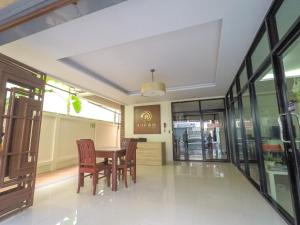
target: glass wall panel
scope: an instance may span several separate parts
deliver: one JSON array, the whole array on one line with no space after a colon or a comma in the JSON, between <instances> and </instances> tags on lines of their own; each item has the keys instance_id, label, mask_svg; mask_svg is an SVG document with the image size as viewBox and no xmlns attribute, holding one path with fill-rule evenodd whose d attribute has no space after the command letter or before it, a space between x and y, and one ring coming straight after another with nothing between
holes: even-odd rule
<instances>
[{"instance_id":1,"label":"glass wall panel","mask_svg":"<svg viewBox=\"0 0 300 225\"><path fill-rule=\"evenodd\" d=\"M280 40L283 36L288 30L295 20L299 17L300 13L300 1L298 0L285 0L275 15L277 26L278 33Z\"/></svg>"},{"instance_id":2,"label":"glass wall panel","mask_svg":"<svg viewBox=\"0 0 300 225\"><path fill-rule=\"evenodd\" d=\"M294 134L293 134L295 139L296 145L296 149L298 160L298 170L300 167L300 130L299 126L300 126L298 119L300 114L300 38L298 38L286 51L283 56L283 61L285 74L285 78L288 94L287 92L288 98L288 109L290 113L291 111L293 121L292 126Z\"/></svg>"},{"instance_id":3,"label":"glass wall panel","mask_svg":"<svg viewBox=\"0 0 300 225\"><path fill-rule=\"evenodd\" d=\"M224 124L225 120L223 112L217 112L215 113L204 114L203 117L203 128L204 142L205 140L204 147L206 159L215 159L222 160L227 159L227 152L225 134L225 129Z\"/></svg>"},{"instance_id":4,"label":"glass wall panel","mask_svg":"<svg viewBox=\"0 0 300 225\"><path fill-rule=\"evenodd\" d=\"M270 49L268 39L266 31L260 40L251 57L253 72L257 72L256 71L260 65L261 65L268 55L270 51Z\"/></svg>"},{"instance_id":5,"label":"glass wall panel","mask_svg":"<svg viewBox=\"0 0 300 225\"><path fill-rule=\"evenodd\" d=\"M185 161L194 160L228 160L227 151L225 127L224 125L226 121L224 115L225 110L224 99L212 99L210 100L203 100L184 102L177 102L172 104L173 134L173 148L175 160L181 160ZM212 117L208 120L202 120L203 116L209 113ZM207 110L213 110L211 111L204 111L200 110L200 103ZM204 151L204 146L209 146L211 151ZM212 152L212 157L208 156ZM205 134L202 133L204 129Z\"/></svg>"},{"instance_id":6,"label":"glass wall panel","mask_svg":"<svg viewBox=\"0 0 300 225\"><path fill-rule=\"evenodd\" d=\"M244 68L241 73L240 76L240 85L241 89L244 87L247 82L248 81L246 68Z\"/></svg>"},{"instance_id":7,"label":"glass wall panel","mask_svg":"<svg viewBox=\"0 0 300 225\"><path fill-rule=\"evenodd\" d=\"M294 215L293 211L290 188L290 181L287 166L287 161L283 144L280 139L280 128L277 119L279 115L275 86L272 69L267 69L255 82L255 86L259 119L261 135L261 141L264 160L265 168L265 173L267 180L267 189L269 196L286 210L289 214Z\"/></svg>"},{"instance_id":8,"label":"glass wall panel","mask_svg":"<svg viewBox=\"0 0 300 225\"><path fill-rule=\"evenodd\" d=\"M187 114L181 115L177 114L173 119L173 136L174 146L175 152L174 152L176 160L203 160L202 149L201 121L199 113L198 115Z\"/></svg>"},{"instance_id":9,"label":"glass wall panel","mask_svg":"<svg viewBox=\"0 0 300 225\"><path fill-rule=\"evenodd\" d=\"M224 109L224 100L222 99L216 99L214 100L209 100L201 101L201 110L207 110L220 109Z\"/></svg>"},{"instance_id":10,"label":"glass wall panel","mask_svg":"<svg viewBox=\"0 0 300 225\"><path fill-rule=\"evenodd\" d=\"M238 154L238 156L240 167L243 170L245 170L244 155L243 151L242 138L241 121L239 109L238 105L238 101L237 100L234 104L235 118L235 123L236 139L234 143L236 143L236 154Z\"/></svg>"},{"instance_id":11,"label":"glass wall panel","mask_svg":"<svg viewBox=\"0 0 300 225\"><path fill-rule=\"evenodd\" d=\"M248 160L250 176L257 184L260 184L259 176L259 172L258 161L256 153L255 141L254 134L252 116L251 117L250 99L249 90L247 90L243 93L242 97L243 107L243 120L246 134L246 138L248 155Z\"/></svg>"},{"instance_id":12,"label":"glass wall panel","mask_svg":"<svg viewBox=\"0 0 300 225\"><path fill-rule=\"evenodd\" d=\"M183 102L173 103L173 112L199 112L200 110L199 105L199 101L192 101L188 102Z\"/></svg>"},{"instance_id":13,"label":"glass wall panel","mask_svg":"<svg viewBox=\"0 0 300 225\"><path fill-rule=\"evenodd\" d=\"M235 83L232 87L232 93L234 98L237 97L237 91Z\"/></svg>"},{"instance_id":14,"label":"glass wall panel","mask_svg":"<svg viewBox=\"0 0 300 225\"><path fill-rule=\"evenodd\" d=\"M236 164L237 162L236 152L235 139L235 114L234 103L232 103L230 104L229 113L230 113L229 117L230 121L229 122L230 131L231 137L230 135L231 149L231 155L233 163Z\"/></svg>"}]
</instances>

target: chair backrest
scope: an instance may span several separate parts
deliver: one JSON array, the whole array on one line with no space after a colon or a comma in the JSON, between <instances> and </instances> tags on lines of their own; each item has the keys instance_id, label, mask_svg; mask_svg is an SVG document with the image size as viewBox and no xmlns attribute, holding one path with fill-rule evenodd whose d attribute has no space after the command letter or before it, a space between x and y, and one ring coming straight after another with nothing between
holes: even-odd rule
<instances>
[{"instance_id":1,"label":"chair backrest","mask_svg":"<svg viewBox=\"0 0 300 225\"><path fill-rule=\"evenodd\" d=\"M131 140L130 138L124 138L121 144L121 148L126 148L127 149L129 144Z\"/></svg>"},{"instance_id":2,"label":"chair backrest","mask_svg":"<svg viewBox=\"0 0 300 225\"><path fill-rule=\"evenodd\" d=\"M126 150L125 160L128 161L134 160L136 152L137 144L137 142L135 141L130 141L128 144L128 146Z\"/></svg>"},{"instance_id":3,"label":"chair backrest","mask_svg":"<svg viewBox=\"0 0 300 225\"><path fill-rule=\"evenodd\" d=\"M93 140L89 139L82 139L75 141L77 142L79 161L79 166L88 167L92 167L96 166L96 154Z\"/></svg>"}]
</instances>

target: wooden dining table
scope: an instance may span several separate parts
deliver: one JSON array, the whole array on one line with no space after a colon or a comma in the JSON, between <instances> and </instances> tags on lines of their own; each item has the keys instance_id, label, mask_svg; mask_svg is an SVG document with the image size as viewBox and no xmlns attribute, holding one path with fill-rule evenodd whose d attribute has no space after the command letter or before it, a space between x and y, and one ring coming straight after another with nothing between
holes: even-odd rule
<instances>
[{"instance_id":1,"label":"wooden dining table","mask_svg":"<svg viewBox=\"0 0 300 225\"><path fill-rule=\"evenodd\" d=\"M106 148L101 148L96 150L96 157L98 158L111 159L112 161L112 191L117 191L117 170L118 158L126 155L126 148L114 147L104 147Z\"/></svg>"}]
</instances>

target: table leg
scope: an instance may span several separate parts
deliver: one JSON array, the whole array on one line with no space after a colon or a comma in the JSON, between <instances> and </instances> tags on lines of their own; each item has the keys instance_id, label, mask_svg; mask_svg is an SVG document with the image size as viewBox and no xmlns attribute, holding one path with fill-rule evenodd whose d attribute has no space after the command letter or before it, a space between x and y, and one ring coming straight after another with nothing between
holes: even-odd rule
<instances>
[{"instance_id":1,"label":"table leg","mask_svg":"<svg viewBox=\"0 0 300 225\"><path fill-rule=\"evenodd\" d=\"M117 155L115 154L113 154L112 163L112 191L117 191Z\"/></svg>"}]
</instances>

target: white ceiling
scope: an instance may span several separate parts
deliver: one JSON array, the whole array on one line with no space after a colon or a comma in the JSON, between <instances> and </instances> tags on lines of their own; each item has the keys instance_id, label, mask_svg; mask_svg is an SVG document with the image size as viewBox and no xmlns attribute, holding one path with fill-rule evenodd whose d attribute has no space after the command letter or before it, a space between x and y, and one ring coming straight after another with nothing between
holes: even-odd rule
<instances>
[{"instance_id":1,"label":"white ceiling","mask_svg":"<svg viewBox=\"0 0 300 225\"><path fill-rule=\"evenodd\" d=\"M155 75L155 79L166 83L167 88L177 88L186 89L186 86L190 87L196 85L205 86L215 84L215 79L221 29L221 20L216 21L156 36L135 41L128 43L70 57L62 60L72 66L80 69L88 75L91 70L93 75L99 76L100 81L106 82L127 93L139 93L141 83L151 81L151 77L150 68L156 69Z\"/></svg>"},{"instance_id":2,"label":"white ceiling","mask_svg":"<svg viewBox=\"0 0 300 225\"><path fill-rule=\"evenodd\" d=\"M53 76L108 98L126 104L167 100L176 100L194 98L203 98L217 96L224 96L255 35L272 0L228 0L224 1L214 0L129 0L119 4L65 23L7 44L0 47L0 52L39 69ZM130 95L138 90L141 82L150 80L150 68L156 68L155 79L165 82L170 91L164 97L152 98Z\"/></svg>"}]
</instances>

